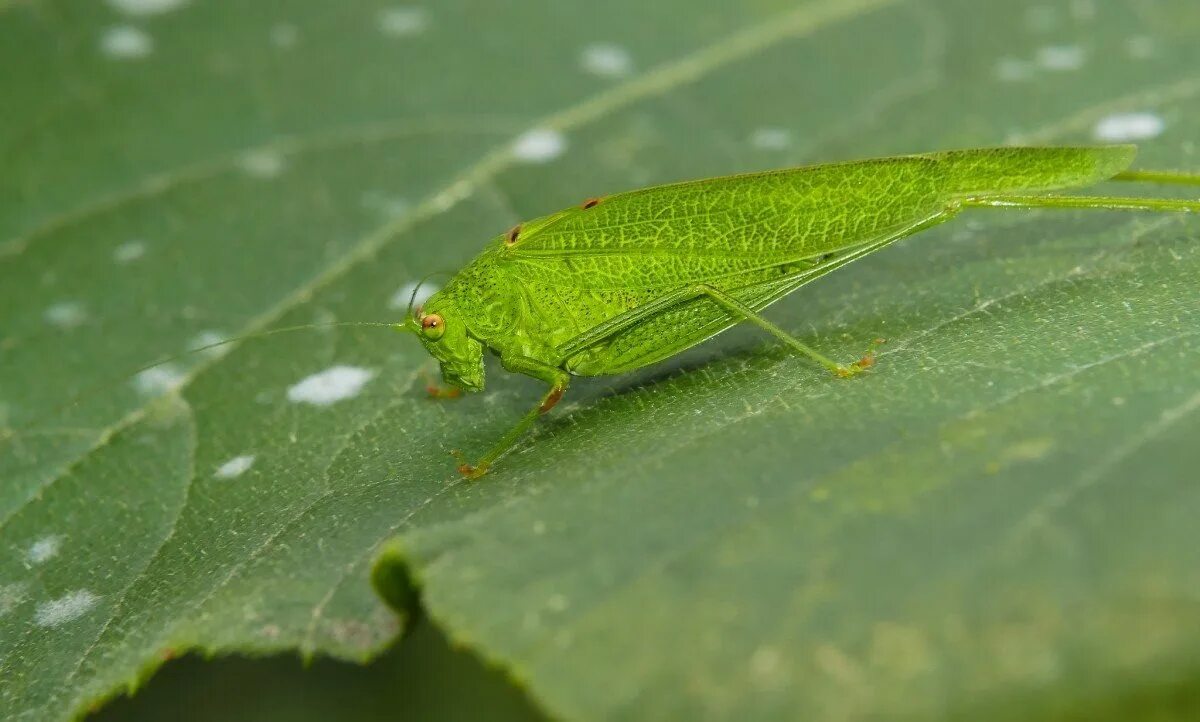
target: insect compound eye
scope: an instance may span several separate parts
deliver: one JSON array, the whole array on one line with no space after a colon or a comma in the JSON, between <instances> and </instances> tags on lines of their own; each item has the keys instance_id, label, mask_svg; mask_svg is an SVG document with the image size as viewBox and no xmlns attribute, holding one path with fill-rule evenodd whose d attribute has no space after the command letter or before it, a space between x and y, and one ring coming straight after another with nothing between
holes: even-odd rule
<instances>
[{"instance_id":1,"label":"insect compound eye","mask_svg":"<svg viewBox=\"0 0 1200 722\"><path fill-rule=\"evenodd\" d=\"M445 329L445 323L442 317L437 314L429 314L422 316L421 321L422 335L426 338L432 341L436 341L443 336Z\"/></svg>"}]
</instances>

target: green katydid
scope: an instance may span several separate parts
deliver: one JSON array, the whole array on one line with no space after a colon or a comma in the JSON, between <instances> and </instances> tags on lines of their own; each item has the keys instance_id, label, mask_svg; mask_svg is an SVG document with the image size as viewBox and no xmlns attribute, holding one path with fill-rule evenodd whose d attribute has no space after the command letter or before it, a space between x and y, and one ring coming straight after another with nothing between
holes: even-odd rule
<instances>
[{"instance_id":1,"label":"green katydid","mask_svg":"<svg viewBox=\"0 0 1200 722\"><path fill-rule=\"evenodd\" d=\"M1200 212L1200 201L1132 197L1051 195L1052 191L1080 188L1108 180L1200 184L1200 174L1128 171L1137 150L1131 145L1093 147L1001 148L961 150L823 165L665 185L585 201L578 206L519 225L493 239L478 256L395 328L417 334L425 348L440 364L444 381L456 389L476 392L484 388L483 350L495 352L506 370L540 379L550 386L537 405L474 464L461 463L460 472L474 479L514 448L537 419L561 399L572 376L618 375L669 358L743 321L752 323L839 376L850 377L871 364L870 353L855 364L839 365L759 315L763 309L808 282L901 239L951 219L966 208L1086 208L1181 212Z\"/></svg>"},{"instance_id":2,"label":"green katydid","mask_svg":"<svg viewBox=\"0 0 1200 722\"><path fill-rule=\"evenodd\" d=\"M577 206L521 224L500 235L441 289L400 323L340 322L317 326L383 326L417 334L455 392L484 389L483 349L497 353L505 369L544 381L549 387L543 398L474 464L463 462L458 471L473 479L514 448L537 419L560 401L572 376L618 375L669 358L743 321L751 323L841 377L852 377L873 364L872 352L846 366L831 360L761 316L760 311L806 283L903 238L949 220L966 208L1081 208L1200 213L1200 201L1131 197L1055 195L1050 192L1080 188L1108 180L1200 185L1200 174L1127 170L1137 151L1131 144L1091 147L985 148L891 157L731 176L653 187L585 201ZM142 366L140 372L190 354L239 341L314 328L312 324L275 329L228 339ZM0 442L13 433L0 430Z\"/></svg>"}]
</instances>

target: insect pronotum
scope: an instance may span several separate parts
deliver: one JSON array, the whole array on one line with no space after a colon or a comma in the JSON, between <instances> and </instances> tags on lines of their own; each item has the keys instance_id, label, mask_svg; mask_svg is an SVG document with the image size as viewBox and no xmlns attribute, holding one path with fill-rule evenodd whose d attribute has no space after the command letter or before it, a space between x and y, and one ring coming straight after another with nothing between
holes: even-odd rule
<instances>
[{"instance_id":1,"label":"insect pronotum","mask_svg":"<svg viewBox=\"0 0 1200 722\"><path fill-rule=\"evenodd\" d=\"M505 369L543 380L549 387L542 399L475 463L462 463L458 471L474 479L516 446L532 424L562 398L572 377L620 374L666 359L741 322L750 322L839 376L851 377L870 365L870 356L846 366L826 357L759 315L765 307L817 278L903 238L946 221L968 208L1081 208L1176 212L1200 212L1200 201L1132 197L1055 195L1051 192L1081 188L1108 180L1200 185L1200 174L1127 170L1137 151L1134 146L1002 148L960 150L822 165L672 184L586 200L575 206L516 226L499 236L396 329L417 334L426 350L439 362L445 383L467 392L484 389L483 350L497 353Z\"/></svg>"}]
</instances>

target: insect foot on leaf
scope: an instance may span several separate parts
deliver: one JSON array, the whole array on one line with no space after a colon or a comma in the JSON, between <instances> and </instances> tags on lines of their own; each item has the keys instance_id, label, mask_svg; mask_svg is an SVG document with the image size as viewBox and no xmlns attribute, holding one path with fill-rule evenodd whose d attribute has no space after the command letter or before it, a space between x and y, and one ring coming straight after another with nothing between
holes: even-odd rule
<instances>
[{"instance_id":1,"label":"insect foot on leaf","mask_svg":"<svg viewBox=\"0 0 1200 722\"><path fill-rule=\"evenodd\" d=\"M461 389L454 387L442 385L435 380L427 372L422 371L420 375L425 383L425 389L429 397L435 399L452 399L460 397L462 393Z\"/></svg>"},{"instance_id":2,"label":"insect foot on leaf","mask_svg":"<svg viewBox=\"0 0 1200 722\"><path fill-rule=\"evenodd\" d=\"M834 372L837 377L845 379L852 378L865 370L856 363L849 366L838 366Z\"/></svg>"},{"instance_id":3,"label":"insect foot on leaf","mask_svg":"<svg viewBox=\"0 0 1200 722\"><path fill-rule=\"evenodd\" d=\"M465 455L461 452L457 450L451 450L450 453L459 463L457 470L462 476L469 480L474 480L484 475L488 469L488 464L482 464L476 465L468 462Z\"/></svg>"},{"instance_id":4,"label":"insect foot on leaf","mask_svg":"<svg viewBox=\"0 0 1200 722\"><path fill-rule=\"evenodd\" d=\"M445 387L435 384L430 384L425 388L431 398L440 399L452 399L460 397L462 393L461 389L453 387Z\"/></svg>"},{"instance_id":5,"label":"insect foot on leaf","mask_svg":"<svg viewBox=\"0 0 1200 722\"><path fill-rule=\"evenodd\" d=\"M877 338L872 341L870 346L860 359L848 366L838 365L835 371L836 375L841 378L851 378L874 366L876 359L876 352L879 345L885 344L887 339Z\"/></svg>"},{"instance_id":6,"label":"insect foot on leaf","mask_svg":"<svg viewBox=\"0 0 1200 722\"><path fill-rule=\"evenodd\" d=\"M887 342L885 338L875 338L872 342L869 348L860 359L852 365L860 370L864 370L870 368L875 365L877 351L878 347Z\"/></svg>"},{"instance_id":7,"label":"insect foot on leaf","mask_svg":"<svg viewBox=\"0 0 1200 722\"><path fill-rule=\"evenodd\" d=\"M461 464L457 469L459 473L468 480L475 480L481 477L487 473L488 467L484 465L475 466L470 464Z\"/></svg>"}]
</instances>

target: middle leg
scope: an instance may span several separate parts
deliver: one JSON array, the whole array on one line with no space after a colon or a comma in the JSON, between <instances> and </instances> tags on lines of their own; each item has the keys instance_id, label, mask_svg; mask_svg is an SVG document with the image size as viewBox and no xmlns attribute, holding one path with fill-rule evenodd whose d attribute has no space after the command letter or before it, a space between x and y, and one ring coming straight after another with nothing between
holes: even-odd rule
<instances>
[{"instance_id":1,"label":"middle leg","mask_svg":"<svg viewBox=\"0 0 1200 722\"><path fill-rule=\"evenodd\" d=\"M860 362L848 366L837 363L794 337L730 295L710 285L702 284L695 287L696 295L707 296L730 312L770 333L796 351L823 366L839 377L848 378L858 374L871 365L867 360L871 355L864 356Z\"/></svg>"}]
</instances>

